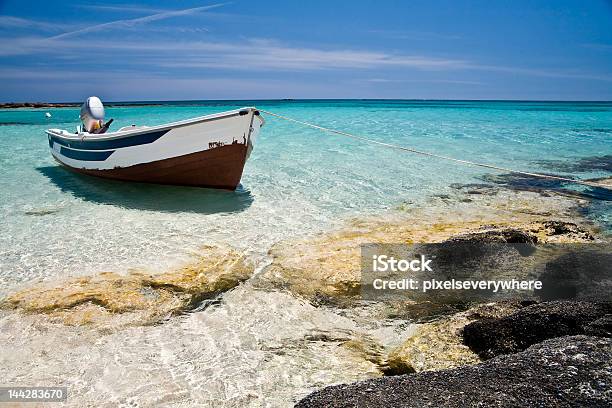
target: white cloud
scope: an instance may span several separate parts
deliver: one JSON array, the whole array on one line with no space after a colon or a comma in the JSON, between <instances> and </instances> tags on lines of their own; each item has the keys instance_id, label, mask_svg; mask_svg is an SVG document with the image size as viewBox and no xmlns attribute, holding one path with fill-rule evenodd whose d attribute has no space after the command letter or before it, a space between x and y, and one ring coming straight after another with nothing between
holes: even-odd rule
<instances>
[{"instance_id":1,"label":"white cloud","mask_svg":"<svg viewBox=\"0 0 612 408\"><path fill-rule=\"evenodd\" d=\"M219 3L217 4L179 10L174 10L164 11L138 18L117 20L90 26L80 29L67 32L48 38L50 40L56 40L87 33L109 29L128 28L147 23L166 19L174 17L184 16L220 7L226 3Z\"/></svg>"},{"instance_id":2,"label":"white cloud","mask_svg":"<svg viewBox=\"0 0 612 408\"><path fill-rule=\"evenodd\" d=\"M76 7L84 9L100 11L111 11L124 12L147 13L159 13L168 11L172 10L165 9L155 8L130 4L102 5L104 4L81 4L76 6Z\"/></svg>"},{"instance_id":3,"label":"white cloud","mask_svg":"<svg viewBox=\"0 0 612 408\"><path fill-rule=\"evenodd\" d=\"M433 71L477 71L496 72L527 76L574 79L612 82L612 76L605 74L553 69L539 69L482 64L467 60L395 53L371 50L327 49L308 47L294 47L271 40L255 39L230 42L186 41L121 41L101 40L83 41L71 38L59 38L24 37L12 39L0 39L0 56L28 54L52 55L55 61L82 61L81 56L86 52L89 62L106 66L109 62L116 67L115 61L120 60L123 69L138 73L145 64L148 70L163 69L178 72L211 69L242 71L306 71L338 69L369 70L387 68L400 68ZM439 79L451 83L459 83L453 80ZM461 81L465 83L475 83L471 81Z\"/></svg>"},{"instance_id":4,"label":"white cloud","mask_svg":"<svg viewBox=\"0 0 612 408\"><path fill-rule=\"evenodd\" d=\"M561 78L576 79L591 80L607 82L612 82L612 76L605 74L596 74L587 72L573 71L563 71L552 69L537 69L507 66L469 64L465 67L468 69L492 72L498 72L530 76L553 78Z\"/></svg>"},{"instance_id":5,"label":"white cloud","mask_svg":"<svg viewBox=\"0 0 612 408\"><path fill-rule=\"evenodd\" d=\"M449 84L472 85L482 85L485 83L478 81L459 80L447 79L399 79L377 78L371 78L364 81L375 83L438 83Z\"/></svg>"},{"instance_id":6,"label":"white cloud","mask_svg":"<svg viewBox=\"0 0 612 408\"><path fill-rule=\"evenodd\" d=\"M106 101L178 99L242 99L251 98L255 95L261 99L270 99L292 97L310 98L323 97L332 97L340 89L338 82L331 83L327 82L305 83L288 79L272 79L246 75L239 78L223 76L212 76L208 77L194 76L168 77L145 72L110 72L102 70L88 72L69 70L20 70L0 68L0 85L7 94L19 94L22 100L49 100L78 101L93 92ZM0 102L9 100L0 92ZM346 97L360 97L356 91ZM13 79L28 79L25 81L17 81ZM43 80L44 86L40 85Z\"/></svg>"},{"instance_id":7,"label":"white cloud","mask_svg":"<svg viewBox=\"0 0 612 408\"><path fill-rule=\"evenodd\" d=\"M362 69L390 66L413 68L428 68L432 69L455 68L466 63L460 60L436 58L363 50L329 50L313 48L292 47L279 45L258 44L257 42L248 42L242 45L197 43L187 46L192 50L206 51L206 53L198 53L186 57L160 62L160 66L186 68L213 68L258 69L303 70L336 69L345 68Z\"/></svg>"},{"instance_id":8,"label":"white cloud","mask_svg":"<svg viewBox=\"0 0 612 408\"><path fill-rule=\"evenodd\" d=\"M594 49L602 51L612 51L612 44L598 43L585 43L587 44L582 44L583 47L588 48Z\"/></svg>"},{"instance_id":9,"label":"white cloud","mask_svg":"<svg viewBox=\"0 0 612 408\"><path fill-rule=\"evenodd\" d=\"M69 26L66 24L58 23L35 20L5 15L0 15L0 25L4 28L32 29L37 29L47 31L51 31L64 30Z\"/></svg>"},{"instance_id":10,"label":"white cloud","mask_svg":"<svg viewBox=\"0 0 612 408\"><path fill-rule=\"evenodd\" d=\"M556 69L538 69L484 64L459 58L447 58L377 50L292 46L268 39L245 39L233 41L180 41L143 39L139 40L104 36L94 36L86 41L76 37L83 33L120 28L129 28L172 17L189 15L222 6L222 3L207 6L161 12L138 18L117 20L63 33L52 37L35 36L11 38L0 38L0 56L37 55L46 63L67 67L67 72L74 63L82 65L84 55L88 63L101 67L120 67L126 72L142 72L144 65L149 72L154 70L170 72L175 76L210 69L241 71L246 70L263 72L272 71L359 70L375 70L388 68L403 69L416 69L425 71L482 71L551 78L560 78L612 82L612 75ZM43 29L57 29L60 25L8 16L0 16L0 20L19 27L37 27ZM437 82L476 84L472 81L461 81L450 79L436 79ZM375 78L369 82L389 82L393 80ZM196 34L204 30L190 27ZM39 77L43 77L45 70L41 68Z\"/></svg>"},{"instance_id":11,"label":"white cloud","mask_svg":"<svg viewBox=\"0 0 612 408\"><path fill-rule=\"evenodd\" d=\"M99 58L103 60L110 58L118 59L123 56L129 56L123 63L128 64L145 63L150 66L173 68L209 68L243 70L247 69L266 70L311 70L348 68L363 69L386 67L399 67L437 70L459 68L468 63L462 60L438 58L416 55L408 55L378 51L293 47L266 40L245 40L233 42L213 42L191 41L178 42L158 41L113 41L95 40L86 42L58 37L50 39L32 37L18 39L0 40L0 55L39 54L50 53L55 57L77 55L87 51L90 59Z\"/></svg>"},{"instance_id":12,"label":"white cloud","mask_svg":"<svg viewBox=\"0 0 612 408\"><path fill-rule=\"evenodd\" d=\"M383 30L380 29L376 30L369 30L368 33L380 36L385 38L401 40L420 40L424 39L447 40L458 40L462 38L461 36L454 34L450 34L426 31L417 31L395 30Z\"/></svg>"}]
</instances>

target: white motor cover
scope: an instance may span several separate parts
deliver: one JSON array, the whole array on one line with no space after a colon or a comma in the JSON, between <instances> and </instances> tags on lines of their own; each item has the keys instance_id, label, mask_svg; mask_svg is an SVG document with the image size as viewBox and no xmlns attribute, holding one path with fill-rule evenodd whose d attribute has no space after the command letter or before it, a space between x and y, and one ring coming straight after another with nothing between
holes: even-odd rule
<instances>
[{"instance_id":1,"label":"white motor cover","mask_svg":"<svg viewBox=\"0 0 612 408\"><path fill-rule=\"evenodd\" d=\"M80 114L80 118L86 131L91 132L98 129L102 126L105 115L104 107L100 99L95 96L91 96L85 101L81 107Z\"/></svg>"}]
</instances>

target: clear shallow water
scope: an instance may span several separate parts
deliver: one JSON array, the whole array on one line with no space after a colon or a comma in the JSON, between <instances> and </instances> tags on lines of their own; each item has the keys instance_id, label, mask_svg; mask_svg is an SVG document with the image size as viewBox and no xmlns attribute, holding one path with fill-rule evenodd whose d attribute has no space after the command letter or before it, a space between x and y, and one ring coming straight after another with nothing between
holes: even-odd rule
<instances>
[{"instance_id":1,"label":"clear shallow water","mask_svg":"<svg viewBox=\"0 0 612 408\"><path fill-rule=\"evenodd\" d=\"M341 346L339 342L364 335L364 330L351 320L329 311L314 307L287 294L254 290L247 284L223 295L223 306L209 308L205 311L176 317L160 325L133 327L105 334L83 327L52 326L41 324L30 316L10 316L0 319L0 337L3 347L0 375L6 384L63 384L68 386L68 406L123 407L290 407L312 389L334 383L356 381L376 375L376 367L350 348ZM316 340L322 336L327 336L338 340Z\"/></svg>"},{"instance_id":2,"label":"clear shallow water","mask_svg":"<svg viewBox=\"0 0 612 408\"><path fill-rule=\"evenodd\" d=\"M2 172L0 176L0 214L3 232L0 238L0 293L29 279L95 273L103 270L124 271L130 268L163 269L189 258L203 244L227 242L261 256L278 240L320 231L358 214L373 214L404 203L423 204L431 194L444 194L452 183L477 182L486 171L390 150L323 133L269 117L244 172L241 188L232 192L119 183L75 175L58 166L49 155L44 130L49 127L72 129L78 124L78 108L0 110L0 140L5 147L0 153ZM610 176L610 164L598 158L596 166L575 166L579 159L612 155L612 103L385 101L289 101L175 102L159 106L107 107L107 118L115 118L114 128L134 123L153 125L244 106L256 106L299 119L381 140L460 158L525 170L577 176L584 178ZM606 224L610 214L607 204L598 203L590 216ZM44 117L46 110L53 114L51 120Z\"/></svg>"},{"instance_id":3,"label":"clear shallow water","mask_svg":"<svg viewBox=\"0 0 612 408\"><path fill-rule=\"evenodd\" d=\"M36 110L0 110L1 172L0 296L36 278L55 280L68 276L142 268L162 270L196 255L203 244L227 243L249 252L265 266L267 251L275 242L318 232L343 223L347 218L386 212L390 208L442 203L429 197L453 192L451 184L480 182L485 171L375 147L268 118L246 169L239 190L232 192L121 183L76 175L58 167L49 154L44 129L51 127L75 128L79 109ZM286 292L262 290L251 280L224 294L209 306L153 325L105 328L49 323L49 316L0 311L0 376L8 385L67 385L69 390L68 406L169 406L288 407L312 390L333 383L355 381L378 375L377 367L354 348L342 346L346 340L372 340L388 349L410 334L413 327L406 321L377 318L376 307L342 310L314 306ZM612 148L612 104L557 103L387 101L245 101L108 108L118 127L134 123L151 125L251 105L307 121L437 153L526 170L578 176L582 178L610 176ZM596 201L587 215L609 226L610 201ZM53 113L52 120L44 119L45 110Z\"/></svg>"}]
</instances>

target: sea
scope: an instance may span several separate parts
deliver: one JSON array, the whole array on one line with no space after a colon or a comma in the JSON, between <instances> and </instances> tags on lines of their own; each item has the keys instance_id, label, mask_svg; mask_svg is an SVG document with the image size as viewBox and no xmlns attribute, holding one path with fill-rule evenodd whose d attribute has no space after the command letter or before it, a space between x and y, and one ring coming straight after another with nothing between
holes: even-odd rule
<instances>
[{"instance_id":1,"label":"sea","mask_svg":"<svg viewBox=\"0 0 612 408\"><path fill-rule=\"evenodd\" d=\"M296 124L262 113L265 122L236 192L118 182L78 175L61 167L51 156L45 132L48 128L75 129L79 124L79 108L0 109L0 227L0 297L31 284L109 271L121 273L133 270L164 271L191 260L204 245L227 245L249 253L261 269L266 266L268 252L274 244L296 237L305 237L336 228L359 216L375 217L398 208L432 206L432 198L451 193L458 185L492 183L515 189L554 189L586 197L593 202L585 209L585 216L603 231L612 231L612 211L609 191L570 183L514 176L500 171L465 165L368 143ZM462 101L411 100L247 100L106 103L106 118L114 118L113 128L130 125L157 125L248 106L379 141L446 156L514 169L580 179L604 178L612 176L612 102ZM29 383L64 374L75 381L88 377L91 384L81 387L79 404L137 403L154 405L157 386L177 393L169 405L237 399L237 405L283 406L314 385L344 381L348 377L325 377L344 362L323 360L318 355L296 354L293 359L266 361L248 345L251 338L284 331L281 319L275 323L284 306L304 318L292 330L305 330L313 308L278 294L247 293L241 288L225 298L228 303L232 298L245 309L202 311L168 329L157 326L113 334L104 340L91 340L96 346L80 344L77 329L57 329L56 338L72 338L73 344L43 370L25 372L14 376ZM84 361L71 352L81 347L92 367L81 376L64 373L70 366L65 359L77 366ZM140 382L121 384L117 376L135 375L148 368L152 374ZM51 347L39 337L21 346L33 353ZM148 361L146 351L137 351L144 344L161 352L166 361ZM24 334L12 320L13 340ZM96 365L96 359L111 355L114 362ZM96 372L109 380L96 389ZM240 378L242 382L233 389L227 385L230 378ZM176 338L193 343L177 349ZM171 384L184 384L175 392ZM209 369L219 365L221 374ZM198 351L207 358L197 360ZM257 371L265 365L267 373ZM287 371L300 373L293 377Z\"/></svg>"}]
</instances>

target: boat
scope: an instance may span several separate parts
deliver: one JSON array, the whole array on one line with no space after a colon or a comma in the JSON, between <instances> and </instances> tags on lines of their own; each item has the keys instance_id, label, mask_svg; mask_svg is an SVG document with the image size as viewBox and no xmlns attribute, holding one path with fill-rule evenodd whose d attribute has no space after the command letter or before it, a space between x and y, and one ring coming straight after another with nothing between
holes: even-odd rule
<instances>
[{"instance_id":1,"label":"boat","mask_svg":"<svg viewBox=\"0 0 612 408\"><path fill-rule=\"evenodd\" d=\"M233 190L239 185L245 164L253 147L254 141L264 123L259 111L252 106L157 126L126 126L114 132L107 132L111 120L102 126L95 126L90 129L84 126L78 128L76 133L58 129L48 129L46 132L51 153L60 164L79 173L111 179L136 182L215 188ZM81 119L86 123L83 112L84 106L81 111Z\"/></svg>"}]
</instances>

